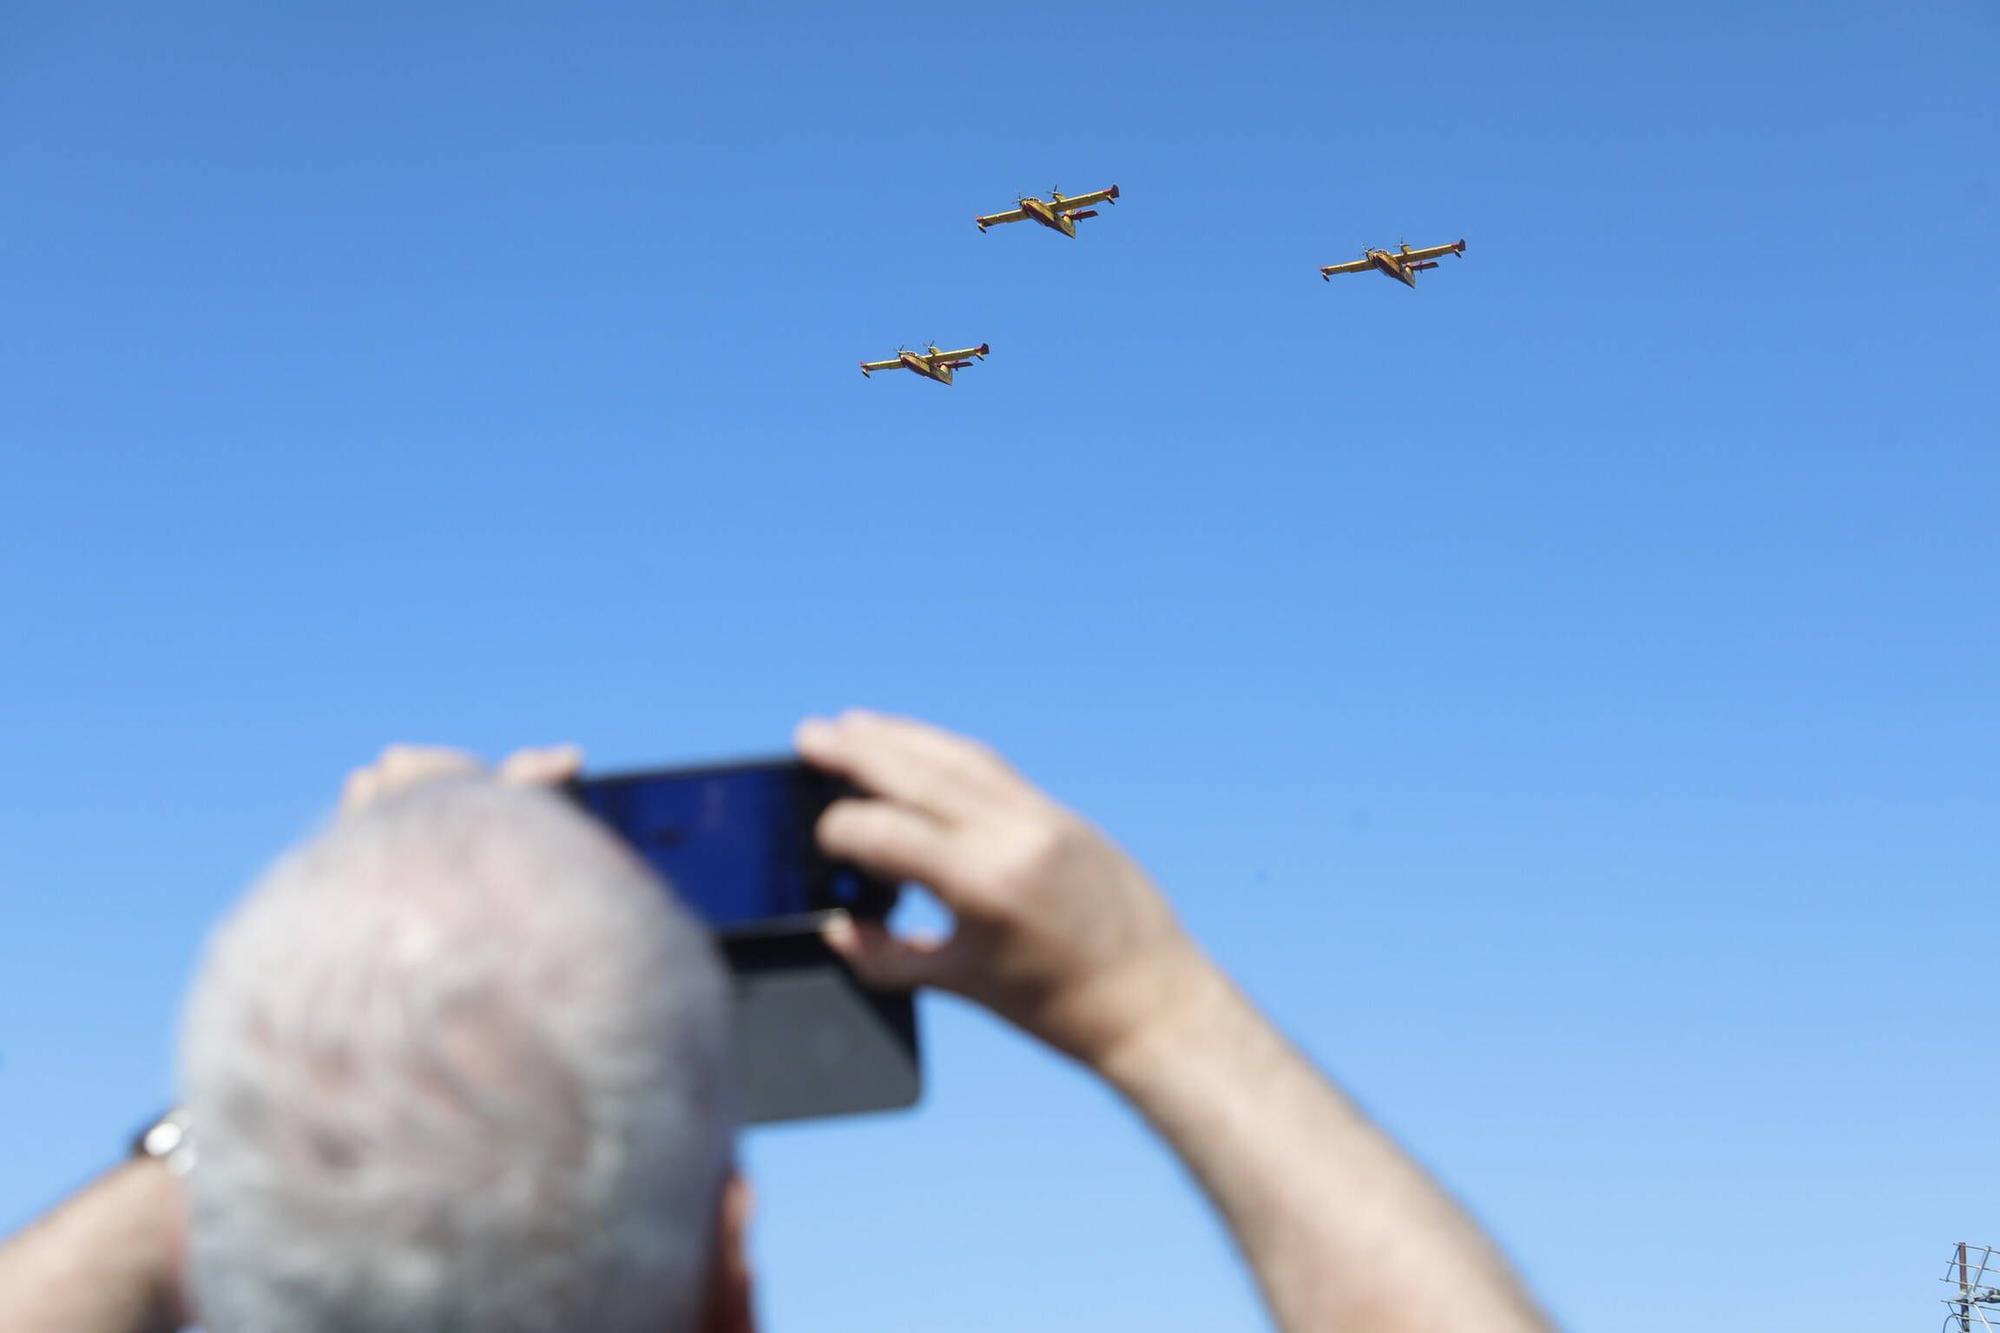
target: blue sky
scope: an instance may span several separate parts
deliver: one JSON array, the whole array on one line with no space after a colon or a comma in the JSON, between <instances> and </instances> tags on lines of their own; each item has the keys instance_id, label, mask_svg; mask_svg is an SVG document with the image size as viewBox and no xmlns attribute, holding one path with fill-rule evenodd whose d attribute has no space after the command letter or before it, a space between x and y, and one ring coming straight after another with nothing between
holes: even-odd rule
<instances>
[{"instance_id":1,"label":"blue sky","mask_svg":"<svg viewBox=\"0 0 2000 1333\"><path fill-rule=\"evenodd\" d=\"M981 733L1143 856L1211 946L1297 1040L1469 1200L1569 1324L1649 1330L1928 1327L1948 1244L2000 1241L1991 1152L1993 896L2000 883L2000 468L1995 403L2000 17L1983 1L1617 7L1533 2L1504 6L513 6L15 5L0 36L0 708L12 754L0 778L0 1113L16 1149L0 1179L0 1227L17 1222L99 1167L170 1092L173 1014L205 929L268 856L319 818L346 769L398 737L478 748L575 738L605 767L772 750L800 713L864 701ZM916 1114L751 1135L766 1310L774 1329L1217 1329L1251 1322L1252 1293L1189 1185L1128 1113L1076 1071L949 1000L926 1003L930 1093ZM1126 198L1076 240L970 223L1022 191L1119 183ZM1368 244L1469 242L1414 292L1375 277L1316 278ZM994 347L950 389L853 365L930 337Z\"/></svg>"}]
</instances>

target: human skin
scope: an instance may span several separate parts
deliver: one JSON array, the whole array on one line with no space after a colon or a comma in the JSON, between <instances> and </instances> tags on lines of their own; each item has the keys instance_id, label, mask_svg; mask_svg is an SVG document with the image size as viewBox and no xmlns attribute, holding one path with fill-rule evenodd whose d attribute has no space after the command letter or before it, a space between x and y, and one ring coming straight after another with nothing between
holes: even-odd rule
<instances>
[{"instance_id":1,"label":"human skin","mask_svg":"<svg viewBox=\"0 0 2000 1333\"><path fill-rule=\"evenodd\" d=\"M107 1173L0 1247L0 1328L21 1333L161 1333L180 1328L186 1320L179 1275L186 1232L186 1205L180 1182L162 1162L135 1159Z\"/></svg>"},{"instance_id":2,"label":"human skin","mask_svg":"<svg viewBox=\"0 0 2000 1333\"><path fill-rule=\"evenodd\" d=\"M858 784L866 796L829 807L818 828L823 849L884 876L921 882L953 912L954 929L946 938L907 939L842 920L828 929L828 941L865 980L884 987L934 986L970 998L1097 1072L1130 1101L1172 1146L1222 1214L1282 1329L1398 1332L1447 1327L1481 1333L1527 1333L1550 1328L1491 1243L1446 1193L1277 1031L1188 936L1147 874L1105 836L1039 791L985 746L908 719L853 713L803 723L796 738L803 757Z\"/></svg>"},{"instance_id":3,"label":"human skin","mask_svg":"<svg viewBox=\"0 0 2000 1333\"><path fill-rule=\"evenodd\" d=\"M955 916L946 938L906 938L836 917L826 938L866 982L888 988L940 987L979 1003L1108 1080L1164 1136L1226 1220L1279 1326L1293 1332L1392 1333L1448 1327L1468 1333L1533 1333L1550 1328L1489 1240L1429 1177L1277 1032L1188 935L1149 876L1104 835L1038 790L982 744L907 719L855 712L802 723L796 741L805 760L853 780L863 795L834 803L821 819L817 836L827 853L930 888ZM19 1333L151 1333L180 1327L186 1313L178 1277L186 1223L179 1181L157 1162L134 1162L113 1172L0 1248L0 1328ZM755 1324L743 1237L749 1213L748 1189L734 1179L718 1204L716 1261L703 1328L745 1333ZM480 771L469 755L398 745L348 778L342 808L355 810L411 784ZM570 747L519 752L500 767L506 781L557 782L577 772L581 755Z\"/></svg>"},{"instance_id":4,"label":"human skin","mask_svg":"<svg viewBox=\"0 0 2000 1333\"><path fill-rule=\"evenodd\" d=\"M168 1333L195 1320L183 1277L189 1211L182 1182L161 1162L137 1159L115 1168L0 1246L0 1329L10 1333ZM753 1279L747 1256L747 1234L752 1207L751 1191L741 1176L732 1174L718 1196L713 1247L698 1327L700 1333L750 1333L755 1327ZM346 778L339 807L343 817L422 782L479 775L484 769L473 756L440 747L395 745ZM573 776L581 765L581 751L565 746L517 751L494 771L500 781L532 785L553 784Z\"/></svg>"}]
</instances>

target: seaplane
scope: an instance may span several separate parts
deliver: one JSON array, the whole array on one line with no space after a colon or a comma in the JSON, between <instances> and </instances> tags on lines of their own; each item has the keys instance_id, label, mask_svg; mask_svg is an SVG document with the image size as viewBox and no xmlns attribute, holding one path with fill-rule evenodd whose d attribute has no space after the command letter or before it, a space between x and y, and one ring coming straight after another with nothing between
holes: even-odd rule
<instances>
[{"instance_id":1,"label":"seaplane","mask_svg":"<svg viewBox=\"0 0 2000 1333\"><path fill-rule=\"evenodd\" d=\"M1116 184L1105 189L1075 196L1064 196L1058 189L1052 189L1050 199L1045 200L1032 196L1019 196L1017 209L978 217L974 221L982 233L991 226L1029 220L1073 238L1077 236L1076 223L1099 215L1094 205L1107 202L1115 204L1121 194Z\"/></svg>"},{"instance_id":2,"label":"seaplane","mask_svg":"<svg viewBox=\"0 0 2000 1333\"><path fill-rule=\"evenodd\" d=\"M1461 239L1454 243L1413 250L1404 241L1397 251L1371 248L1364 250L1362 260L1320 267L1322 279L1330 281L1333 275L1374 270L1414 288L1418 272L1438 267L1439 258L1447 254L1464 255L1466 240Z\"/></svg>"},{"instance_id":3,"label":"seaplane","mask_svg":"<svg viewBox=\"0 0 2000 1333\"><path fill-rule=\"evenodd\" d=\"M859 367L865 378L878 371L906 369L945 385L953 383L953 371L971 366L974 359L984 359L990 350L988 344L942 352L933 341L924 352L919 352L899 347L894 358L874 362L862 361Z\"/></svg>"}]
</instances>

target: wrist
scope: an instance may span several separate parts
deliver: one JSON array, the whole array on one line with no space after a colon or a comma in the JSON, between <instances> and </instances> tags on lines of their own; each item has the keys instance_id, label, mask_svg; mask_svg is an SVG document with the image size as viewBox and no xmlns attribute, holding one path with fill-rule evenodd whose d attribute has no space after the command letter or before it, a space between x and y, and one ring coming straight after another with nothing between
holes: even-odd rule
<instances>
[{"instance_id":1,"label":"wrist","mask_svg":"<svg viewBox=\"0 0 2000 1333\"><path fill-rule=\"evenodd\" d=\"M1227 1041L1231 1018L1248 1005L1223 971L1189 942L1183 954L1164 961L1155 978L1143 1014L1089 1063L1128 1098L1137 1102L1160 1075L1189 1068Z\"/></svg>"}]
</instances>

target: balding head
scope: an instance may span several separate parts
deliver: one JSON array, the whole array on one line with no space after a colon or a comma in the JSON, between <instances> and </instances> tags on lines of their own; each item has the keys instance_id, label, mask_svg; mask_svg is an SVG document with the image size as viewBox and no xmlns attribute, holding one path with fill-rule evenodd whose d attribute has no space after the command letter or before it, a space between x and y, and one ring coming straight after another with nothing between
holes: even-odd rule
<instances>
[{"instance_id":1,"label":"balding head","mask_svg":"<svg viewBox=\"0 0 2000 1333\"><path fill-rule=\"evenodd\" d=\"M648 1331L685 1326L700 1300L732 1138L724 978L705 935L645 868L602 830L549 792L460 777L420 786L350 816L279 861L217 933L192 995L182 1042L186 1101L197 1139L191 1266L197 1306L211 1333Z\"/></svg>"}]
</instances>

